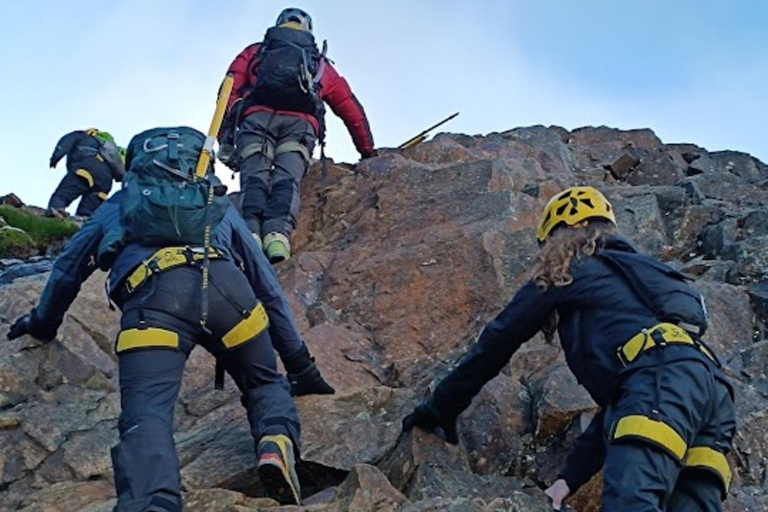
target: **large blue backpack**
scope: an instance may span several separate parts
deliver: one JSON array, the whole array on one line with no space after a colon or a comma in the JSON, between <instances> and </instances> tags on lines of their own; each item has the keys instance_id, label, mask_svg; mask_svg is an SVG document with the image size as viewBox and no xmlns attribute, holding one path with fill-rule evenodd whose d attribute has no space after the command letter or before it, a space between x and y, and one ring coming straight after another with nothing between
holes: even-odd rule
<instances>
[{"instance_id":1,"label":"large blue backpack","mask_svg":"<svg viewBox=\"0 0 768 512\"><path fill-rule=\"evenodd\" d=\"M202 245L205 241L206 225L212 232L224 217L229 201L225 193L226 189L216 177L210 164L205 178L196 178L195 169L206 139L205 134L188 127L153 128L134 136L127 147L126 158L127 173L123 182L124 197L121 203L121 221L126 233L126 242L134 242L144 246L159 247L178 245Z\"/></svg>"}]
</instances>

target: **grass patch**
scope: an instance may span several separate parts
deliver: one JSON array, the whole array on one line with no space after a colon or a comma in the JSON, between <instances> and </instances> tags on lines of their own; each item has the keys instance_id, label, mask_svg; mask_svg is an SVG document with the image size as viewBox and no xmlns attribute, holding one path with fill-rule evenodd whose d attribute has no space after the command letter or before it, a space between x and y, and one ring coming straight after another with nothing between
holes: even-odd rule
<instances>
[{"instance_id":1,"label":"grass patch","mask_svg":"<svg viewBox=\"0 0 768 512\"><path fill-rule=\"evenodd\" d=\"M37 246L41 253L44 253L48 246L52 241L61 240L70 237L79 230L78 225L73 222L63 219L43 217L26 212L21 209L6 205L0 205L0 217L3 217L8 225L21 229L27 233Z\"/></svg>"}]
</instances>

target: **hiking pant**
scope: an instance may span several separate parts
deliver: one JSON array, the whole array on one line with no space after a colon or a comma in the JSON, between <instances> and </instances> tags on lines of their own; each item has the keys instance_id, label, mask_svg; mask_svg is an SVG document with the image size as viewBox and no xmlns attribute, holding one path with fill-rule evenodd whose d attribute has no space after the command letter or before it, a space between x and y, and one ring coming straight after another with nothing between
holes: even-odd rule
<instances>
[{"instance_id":1,"label":"hiking pant","mask_svg":"<svg viewBox=\"0 0 768 512\"><path fill-rule=\"evenodd\" d=\"M266 112L256 112L247 116L241 123L236 142L236 147L239 163L241 189L243 193L242 213L251 231L262 236L274 232L288 236L296 226L300 200L300 183L307 170L316 139L314 128L308 121L299 117Z\"/></svg>"},{"instance_id":2,"label":"hiking pant","mask_svg":"<svg viewBox=\"0 0 768 512\"><path fill-rule=\"evenodd\" d=\"M629 373L622 383L618 400L608 407L605 418L606 452L602 512L720 512L730 481L730 470L724 455L730 451L735 430L735 414L730 388L711 365L697 360L679 360L658 366L642 368Z\"/></svg>"},{"instance_id":3,"label":"hiking pant","mask_svg":"<svg viewBox=\"0 0 768 512\"><path fill-rule=\"evenodd\" d=\"M91 216L107 197L112 185L112 175L107 165L93 157L89 157L84 161L75 163L72 170L67 173L51 196L48 207L50 209L66 209L76 198L83 196L76 211L76 215L86 217Z\"/></svg>"},{"instance_id":4,"label":"hiking pant","mask_svg":"<svg viewBox=\"0 0 768 512\"><path fill-rule=\"evenodd\" d=\"M229 260L211 260L210 265L209 318L206 334L200 326L201 299L201 270L190 266L178 267L150 277L124 302L121 329L117 342L121 404L121 413L118 426L121 441L111 450L118 502L114 512L181 511L181 500L179 466L173 439L173 414L181 383L185 362L195 345L200 344L221 362L242 393L241 402L245 406L252 436L256 442L263 436L284 434L293 440L298 455L300 432L298 415L285 378L277 372L275 356L266 325L266 315L260 302L255 298L244 274ZM252 313L244 318L244 310Z\"/></svg>"}]
</instances>

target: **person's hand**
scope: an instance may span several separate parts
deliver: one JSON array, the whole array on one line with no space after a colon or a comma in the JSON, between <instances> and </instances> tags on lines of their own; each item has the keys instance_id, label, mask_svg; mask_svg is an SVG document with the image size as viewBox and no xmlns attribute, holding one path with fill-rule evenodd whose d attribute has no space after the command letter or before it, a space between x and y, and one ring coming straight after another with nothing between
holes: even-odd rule
<instances>
[{"instance_id":1,"label":"person's hand","mask_svg":"<svg viewBox=\"0 0 768 512\"><path fill-rule=\"evenodd\" d=\"M369 153L361 155L361 160L365 160L366 159L375 157L379 156L378 151L375 149L374 149L369 152Z\"/></svg>"},{"instance_id":2,"label":"person's hand","mask_svg":"<svg viewBox=\"0 0 768 512\"><path fill-rule=\"evenodd\" d=\"M42 328L34 321L33 314L29 313L17 319L12 325L7 334L8 340L12 340L20 337L24 335L29 334L40 340L49 341L56 337L56 329L52 330L47 328Z\"/></svg>"},{"instance_id":3,"label":"person's hand","mask_svg":"<svg viewBox=\"0 0 768 512\"><path fill-rule=\"evenodd\" d=\"M434 408L427 403L423 403L414 409L414 411L403 419L402 428L403 432L409 432L415 425L426 431L436 434L450 444L458 444L458 438L456 422L456 417L448 419L442 417Z\"/></svg>"},{"instance_id":4,"label":"person's hand","mask_svg":"<svg viewBox=\"0 0 768 512\"><path fill-rule=\"evenodd\" d=\"M26 334L30 333L31 314L26 314L16 320L10 328L7 334L8 340L12 340L20 337Z\"/></svg>"},{"instance_id":5,"label":"person's hand","mask_svg":"<svg viewBox=\"0 0 768 512\"><path fill-rule=\"evenodd\" d=\"M56 167L56 162L55 162L52 160L50 160L49 162L49 166L52 170L53 169Z\"/></svg>"},{"instance_id":6,"label":"person's hand","mask_svg":"<svg viewBox=\"0 0 768 512\"><path fill-rule=\"evenodd\" d=\"M563 501L570 493L570 489L564 479L559 479L543 492L552 499L552 506L554 511L560 511L562 506Z\"/></svg>"}]
</instances>

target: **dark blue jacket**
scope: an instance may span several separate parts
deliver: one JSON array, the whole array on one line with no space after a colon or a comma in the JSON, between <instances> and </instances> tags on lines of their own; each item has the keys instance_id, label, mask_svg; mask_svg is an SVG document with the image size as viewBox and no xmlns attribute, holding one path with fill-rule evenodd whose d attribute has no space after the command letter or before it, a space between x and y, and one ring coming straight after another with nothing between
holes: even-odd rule
<instances>
[{"instance_id":1,"label":"dark blue jacket","mask_svg":"<svg viewBox=\"0 0 768 512\"><path fill-rule=\"evenodd\" d=\"M640 264L652 258L636 251L629 242L619 237L610 237L597 255L578 259L571 264L572 284L560 287L552 286L542 293L531 280L521 288L506 308L484 328L477 341L463 358L457 368L439 383L430 400L430 405L446 418L455 417L468 407L472 399L486 383L500 372L520 346L540 331L549 315L555 311L559 314L558 334L568 366L598 405L605 408L616 395L625 368L617 357L617 349L643 329L658 324L660 320L631 287L625 277L618 273L600 254L610 255L629 264ZM576 444L568 463L564 471L571 486L582 483L602 467L602 414L599 414ZM667 347L664 352L665 360L696 359L709 364L709 360L697 350L680 345ZM660 364L657 354L647 353L632 364L632 368Z\"/></svg>"},{"instance_id":2,"label":"dark blue jacket","mask_svg":"<svg viewBox=\"0 0 768 512\"><path fill-rule=\"evenodd\" d=\"M36 325L44 325L47 330L57 329L62 323L64 315L79 292L82 284L98 267L97 260L98 249L106 234L114 231L120 224L120 202L123 191L118 191L97 209L94 214L75 235L55 262L49 279L38 304L33 313L32 322ZM303 347L303 342L286 298L283 293L274 270L254 240L250 231L235 207L230 205L224 218L215 231L211 245L227 254L242 267L257 298L263 302L270 320L269 332L275 347L281 356L291 355ZM108 292L113 299L117 299L117 291L127 276L143 261L159 249L130 244L122 250L111 266L108 281Z\"/></svg>"}]
</instances>

